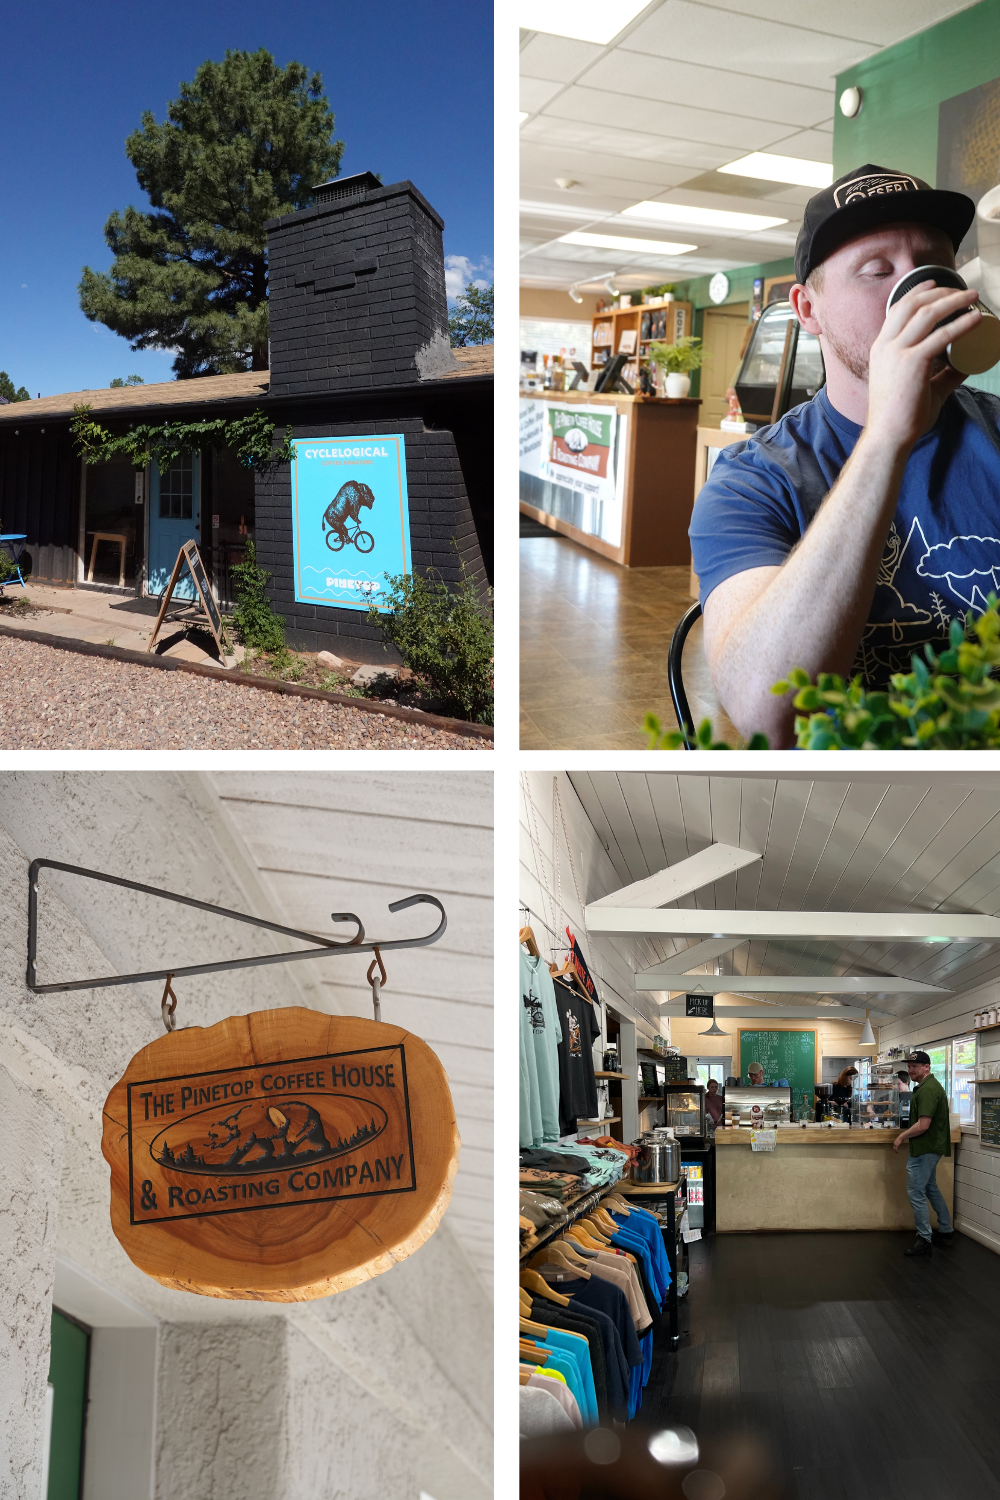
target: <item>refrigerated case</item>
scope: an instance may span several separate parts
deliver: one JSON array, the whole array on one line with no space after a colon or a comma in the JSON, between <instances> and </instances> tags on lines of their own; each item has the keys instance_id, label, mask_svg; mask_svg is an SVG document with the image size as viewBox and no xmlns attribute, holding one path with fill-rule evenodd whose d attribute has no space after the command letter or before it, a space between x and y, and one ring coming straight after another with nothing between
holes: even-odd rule
<instances>
[{"instance_id":1,"label":"refrigerated case","mask_svg":"<svg viewBox=\"0 0 1000 1500\"><path fill-rule=\"evenodd\" d=\"M825 382L825 366L818 338L801 329L788 301L779 301L765 309L756 325L736 379L735 388L743 415L748 421L771 422L785 353L786 338L790 325L792 330L777 416L814 396Z\"/></svg>"}]
</instances>

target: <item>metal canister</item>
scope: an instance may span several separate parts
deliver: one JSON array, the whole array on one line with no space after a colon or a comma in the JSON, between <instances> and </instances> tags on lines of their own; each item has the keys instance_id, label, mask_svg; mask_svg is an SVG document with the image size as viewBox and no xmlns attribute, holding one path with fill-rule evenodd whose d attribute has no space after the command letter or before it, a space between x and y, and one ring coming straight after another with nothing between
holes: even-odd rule
<instances>
[{"instance_id":1,"label":"metal canister","mask_svg":"<svg viewBox=\"0 0 1000 1500\"><path fill-rule=\"evenodd\" d=\"M638 1156L632 1167L632 1181L646 1185L677 1182L680 1176L680 1146L677 1141L644 1135L632 1144L637 1148Z\"/></svg>"}]
</instances>

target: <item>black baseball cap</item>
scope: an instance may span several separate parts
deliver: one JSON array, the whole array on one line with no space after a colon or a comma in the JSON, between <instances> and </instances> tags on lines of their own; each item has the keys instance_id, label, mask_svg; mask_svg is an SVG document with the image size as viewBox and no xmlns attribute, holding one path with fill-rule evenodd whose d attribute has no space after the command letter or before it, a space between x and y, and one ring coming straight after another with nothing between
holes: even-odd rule
<instances>
[{"instance_id":1,"label":"black baseball cap","mask_svg":"<svg viewBox=\"0 0 1000 1500\"><path fill-rule=\"evenodd\" d=\"M795 247L795 277L803 284L812 270L849 239L870 229L894 222L914 222L933 225L948 234L956 251L975 217L975 202L965 194L936 189L915 176L868 163L839 178L831 186L814 195L807 204Z\"/></svg>"},{"instance_id":2,"label":"black baseball cap","mask_svg":"<svg viewBox=\"0 0 1000 1500\"><path fill-rule=\"evenodd\" d=\"M924 1051L920 1050L907 1054L905 1060L908 1064L913 1063L930 1066L931 1060L928 1054Z\"/></svg>"}]
</instances>

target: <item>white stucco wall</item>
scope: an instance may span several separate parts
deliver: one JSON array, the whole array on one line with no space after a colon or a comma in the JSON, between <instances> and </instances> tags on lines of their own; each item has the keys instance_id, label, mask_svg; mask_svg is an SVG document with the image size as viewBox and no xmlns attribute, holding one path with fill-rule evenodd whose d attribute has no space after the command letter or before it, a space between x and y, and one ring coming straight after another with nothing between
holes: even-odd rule
<instances>
[{"instance_id":1,"label":"white stucco wall","mask_svg":"<svg viewBox=\"0 0 1000 1500\"><path fill-rule=\"evenodd\" d=\"M366 1286L288 1311L271 1304L234 1303L166 1290L134 1268L110 1231L107 1169L100 1152L101 1110L109 1088L138 1049L162 1034L159 984L36 997L24 985L27 932L27 866L36 855L79 863L279 921L205 778L167 772L0 774L0 906L6 917L0 955L0 1077L34 1144L30 1167L0 1167L0 1242L20 1244L17 1276L0 1287L0 1491L8 1500L37 1500L53 1262L55 1253L159 1323L155 1500L315 1500L318 1496L416 1500L422 1487L439 1500L484 1500L492 1491L492 1311L487 1294L446 1225L411 1259ZM40 981L274 951L287 940L116 889L44 873L39 936ZM210 1024L224 1016L286 1004L332 1005L306 964L187 979L179 989L179 1024Z\"/></svg>"}]
</instances>

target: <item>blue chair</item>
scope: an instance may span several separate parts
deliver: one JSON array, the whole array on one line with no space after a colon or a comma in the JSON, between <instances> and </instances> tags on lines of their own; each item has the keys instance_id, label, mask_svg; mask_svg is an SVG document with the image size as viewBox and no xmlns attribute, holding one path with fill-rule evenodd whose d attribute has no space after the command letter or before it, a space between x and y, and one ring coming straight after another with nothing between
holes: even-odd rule
<instances>
[{"instance_id":1,"label":"blue chair","mask_svg":"<svg viewBox=\"0 0 1000 1500\"><path fill-rule=\"evenodd\" d=\"M696 731L683 682L682 663L685 643L692 628L702 614L701 604L697 601L685 613L674 630L668 651L667 669L669 690L678 724L685 737L684 749L691 750L696 749Z\"/></svg>"},{"instance_id":2,"label":"blue chair","mask_svg":"<svg viewBox=\"0 0 1000 1500\"><path fill-rule=\"evenodd\" d=\"M0 582L0 592L5 587L19 581L23 590L26 586L21 571L20 562L24 552L24 544L26 540L26 534L6 533L8 534L0 534L0 546L8 544L11 559L15 567L16 576L10 575ZM21 545L15 547L19 542Z\"/></svg>"}]
</instances>

